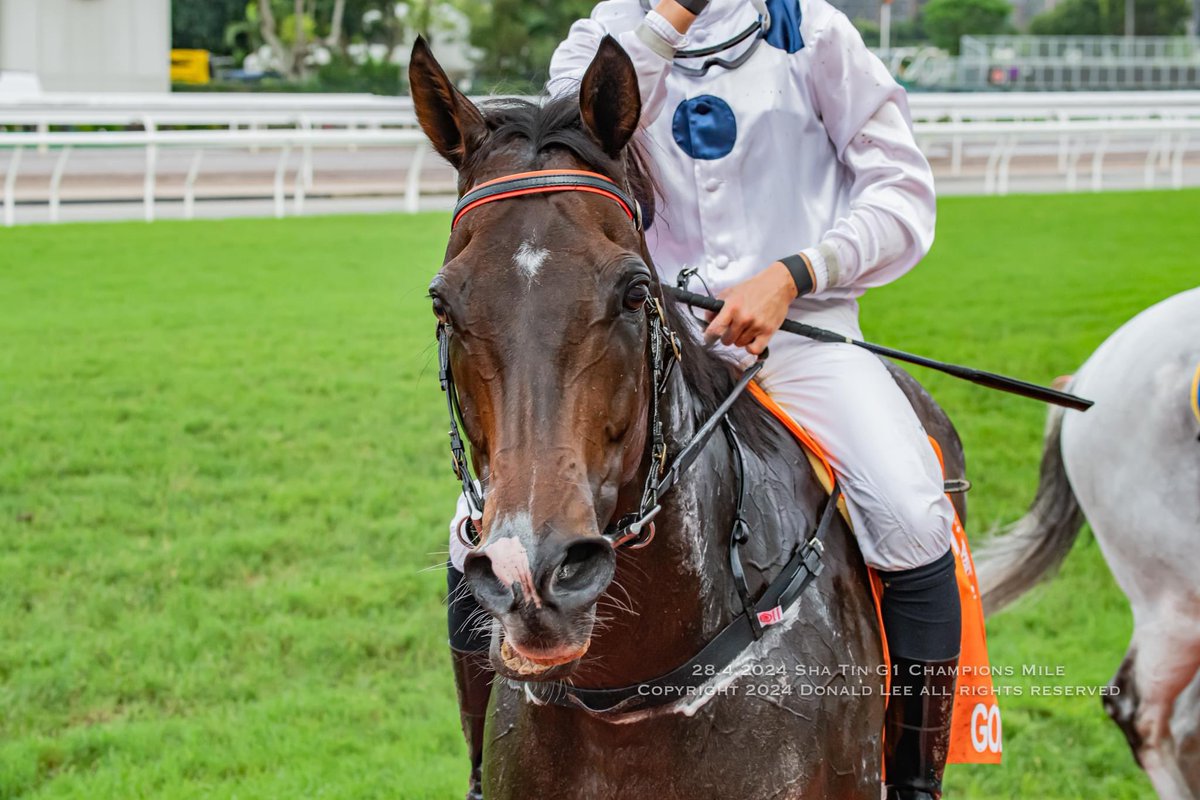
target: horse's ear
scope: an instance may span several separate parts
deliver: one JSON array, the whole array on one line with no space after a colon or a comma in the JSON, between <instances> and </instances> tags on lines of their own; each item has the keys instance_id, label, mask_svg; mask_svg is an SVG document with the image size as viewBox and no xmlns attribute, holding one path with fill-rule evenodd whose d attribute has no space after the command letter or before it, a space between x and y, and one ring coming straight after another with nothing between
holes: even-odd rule
<instances>
[{"instance_id":1,"label":"horse's ear","mask_svg":"<svg viewBox=\"0 0 1200 800\"><path fill-rule=\"evenodd\" d=\"M409 66L409 82L418 121L437 152L458 170L462 169L470 153L482 143L487 133L486 124L479 109L456 88L435 58L423 37L418 36L413 48Z\"/></svg>"},{"instance_id":2,"label":"horse's ear","mask_svg":"<svg viewBox=\"0 0 1200 800\"><path fill-rule=\"evenodd\" d=\"M636 132L641 114L641 100L636 71L632 61L628 55L612 36L605 36L601 42L596 55L583 77L580 88L580 103L583 122L588 130L610 157L617 158Z\"/></svg>"}]
</instances>

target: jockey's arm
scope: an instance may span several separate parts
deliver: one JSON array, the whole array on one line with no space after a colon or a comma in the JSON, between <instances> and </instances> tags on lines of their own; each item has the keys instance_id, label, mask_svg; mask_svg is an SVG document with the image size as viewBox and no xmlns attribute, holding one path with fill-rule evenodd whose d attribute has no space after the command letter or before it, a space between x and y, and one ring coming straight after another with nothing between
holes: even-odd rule
<instances>
[{"instance_id":1,"label":"jockey's arm","mask_svg":"<svg viewBox=\"0 0 1200 800\"><path fill-rule=\"evenodd\" d=\"M641 125L645 126L657 118L663 108L666 96L665 82L677 50L684 46L687 32L708 0L661 0L636 27L615 37L632 60L637 72L642 103ZM616 23L620 15L629 13L625 3L614 7L602 2L593 11L591 17L580 20L573 24L567 37L556 50L552 58L547 90L552 97L576 91L602 40L610 29L621 29Z\"/></svg>"},{"instance_id":2,"label":"jockey's arm","mask_svg":"<svg viewBox=\"0 0 1200 800\"><path fill-rule=\"evenodd\" d=\"M836 12L812 44L816 56L812 92L837 156L847 169L850 183L849 213L837 220L824 235L799 253L784 256L748 280L722 293L727 305L708 327L707 336L760 353L788 314L788 306L795 297L837 287L868 288L885 284L906 273L927 253L933 242L936 208L932 173L913 136L905 93L865 44L846 16Z\"/></svg>"},{"instance_id":3,"label":"jockey's arm","mask_svg":"<svg viewBox=\"0 0 1200 800\"><path fill-rule=\"evenodd\" d=\"M933 175L926 159L918 147L912 131L906 95L878 58L871 54L846 16L836 13L814 46L823 49L813 80L814 97L839 159L852 175L850 213L839 220L820 240L801 253L813 262L815 277L814 293L833 287L869 288L886 284L907 272L927 253L933 242L936 211Z\"/></svg>"}]
</instances>

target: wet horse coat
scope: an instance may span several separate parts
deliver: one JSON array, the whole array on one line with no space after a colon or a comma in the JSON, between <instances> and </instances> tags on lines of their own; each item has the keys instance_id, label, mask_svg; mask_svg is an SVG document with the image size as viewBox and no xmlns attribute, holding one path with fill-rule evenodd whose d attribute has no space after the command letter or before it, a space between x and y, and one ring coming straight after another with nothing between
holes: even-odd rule
<instances>
[{"instance_id":1,"label":"wet horse coat","mask_svg":"<svg viewBox=\"0 0 1200 800\"><path fill-rule=\"evenodd\" d=\"M826 569L787 618L710 685L713 690L666 707L634 715L607 717L531 701L519 682L500 679L495 685L485 748L485 796L491 798L568 797L593 798L879 798L883 696L881 639L864 567L852 535L839 517L826 543ZM725 440L715 439L707 456L664 509L653 548L619 555L611 625L594 640L589 654L595 666L582 665L573 680L587 686L622 685L665 672L688 658L725 625L740 606L729 578L724 539L733 498ZM800 539L795 533L810 530L824 494L799 446L764 414L760 423L774 432L775 452L746 454L753 487L750 522L754 533L746 560L758 566L760 580L774 576ZM946 441L949 473L962 475L964 454L948 418L908 374L892 368L929 429ZM682 378L677 383L679 418L671 423L677 439L685 439L699 413ZM643 667L606 670L605 664L633 656ZM663 654L638 645L656 640L679 643ZM681 639L680 627L694 631Z\"/></svg>"},{"instance_id":2,"label":"wet horse coat","mask_svg":"<svg viewBox=\"0 0 1200 800\"><path fill-rule=\"evenodd\" d=\"M485 794L489 799L558 797L609 798L878 798L884 703L880 635L867 574L852 535L838 518L825 538L825 570L788 615L698 694L644 713L604 716L535 701L521 681L563 679L594 689L630 685L670 671L697 653L741 608L727 559L736 502L731 444L717 435L663 503L654 541L643 550L613 552L598 533L635 503L650 464L647 425L649 398L647 324L640 284L653 288L652 268L639 234L610 199L562 194L506 200L471 213L451 235L446 264L431 286L436 312L450 334L448 355L461 392L464 428L486 495L481 546L466 559L466 577L479 602L494 616L492 661L498 672L483 755ZM582 85L581 99L479 110L454 90L422 44L415 49L410 75L418 116L438 151L459 169L462 191L496 177L543 169L582 169L603 174L648 199L636 159L625 148L637 124L637 77L618 46L605 42ZM741 399L730 416L741 438L749 493L744 513L752 535L742 551L752 593L759 593L812 531L825 495L799 445L749 398ZM733 371L685 333L681 359L660 400L668 452L677 452L732 387ZM961 475L962 450L946 418L909 378L901 380L931 432L942 439L950 475ZM689 325L679 308L667 305L669 327L684 333Z\"/></svg>"}]
</instances>

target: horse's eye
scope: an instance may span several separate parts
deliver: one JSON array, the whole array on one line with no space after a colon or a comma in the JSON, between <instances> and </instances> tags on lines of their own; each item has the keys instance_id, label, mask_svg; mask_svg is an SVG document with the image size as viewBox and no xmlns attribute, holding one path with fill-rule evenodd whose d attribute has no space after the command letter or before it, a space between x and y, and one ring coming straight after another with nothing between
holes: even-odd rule
<instances>
[{"instance_id":1,"label":"horse's eye","mask_svg":"<svg viewBox=\"0 0 1200 800\"><path fill-rule=\"evenodd\" d=\"M648 285L642 282L638 282L630 286L626 291L624 300L624 304L626 308L632 311L640 310L645 304L649 298L650 294Z\"/></svg>"},{"instance_id":2,"label":"horse's eye","mask_svg":"<svg viewBox=\"0 0 1200 800\"><path fill-rule=\"evenodd\" d=\"M444 323L448 321L446 309L440 298L436 296L432 296L432 309L434 314L439 321Z\"/></svg>"}]
</instances>

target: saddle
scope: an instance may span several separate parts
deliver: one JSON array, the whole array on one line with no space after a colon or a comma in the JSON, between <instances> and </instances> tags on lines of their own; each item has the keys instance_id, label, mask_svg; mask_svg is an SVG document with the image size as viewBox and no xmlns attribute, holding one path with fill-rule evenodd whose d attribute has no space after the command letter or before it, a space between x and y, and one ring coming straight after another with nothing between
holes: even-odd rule
<instances>
[{"instance_id":1,"label":"saddle","mask_svg":"<svg viewBox=\"0 0 1200 800\"><path fill-rule=\"evenodd\" d=\"M1002 751L1001 717L988 656L983 608L974 565L965 531L956 512L953 527L952 549L956 557L956 574L962 609L962 640L956 693L951 725L951 738L947 763L1000 763ZM825 453L814 437L793 419L756 383L750 383L749 393L793 435L801 445L817 477L828 494L833 492L836 476ZM881 603L882 583L877 573L868 567L880 629L885 664L889 662L883 628ZM838 497L838 510L852 531L853 527L843 495ZM961 486L970 486L962 479L947 482L947 492L962 491ZM1199 410L1200 372L1199 368L1193 386L1193 400ZM942 450L938 442L931 436L929 440L944 469Z\"/></svg>"}]
</instances>

